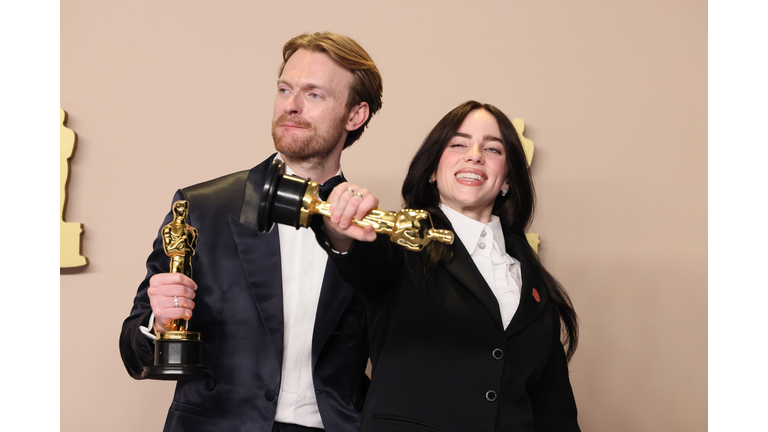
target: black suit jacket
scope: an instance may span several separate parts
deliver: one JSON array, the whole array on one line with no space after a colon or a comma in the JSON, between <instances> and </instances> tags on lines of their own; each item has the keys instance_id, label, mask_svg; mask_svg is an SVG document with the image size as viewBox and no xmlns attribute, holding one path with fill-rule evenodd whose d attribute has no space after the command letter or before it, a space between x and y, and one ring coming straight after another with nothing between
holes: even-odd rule
<instances>
[{"instance_id":1,"label":"black suit jacket","mask_svg":"<svg viewBox=\"0 0 768 432\"><path fill-rule=\"evenodd\" d=\"M243 171L180 190L174 195L174 201L184 199L191 203L187 223L198 229L199 237L196 253L193 258L193 278L198 286L190 330L200 332L203 343L202 364L212 370L212 379L178 382L165 425L164 431L271 431L281 380L284 317L278 230L262 233L256 231L256 207L273 156L249 171ZM319 410L326 430L351 432L359 430L360 412L369 381L364 372L368 358L365 315L362 301L340 277L329 260L321 290L312 342L313 379ZM154 346L139 330L139 325L147 325L151 310L147 293L150 276L169 271L169 259L164 252L159 233L147 262L147 275L139 287L129 316L124 322L120 338L120 352L127 371L134 379L140 379L144 366L153 364ZM170 212L163 222L163 226L173 220Z\"/></svg>"},{"instance_id":2,"label":"black suit jacket","mask_svg":"<svg viewBox=\"0 0 768 432\"><path fill-rule=\"evenodd\" d=\"M499 304L459 238L454 242L452 259L442 261L426 277L419 253L407 252L382 235L373 243L355 242L347 255L336 255L321 241L340 273L364 298L368 314L371 357L373 367L372 380L363 414L362 431L473 431L579 431L576 406L569 380L565 353L560 341L560 324L534 263L535 255L524 238L505 233L506 252L521 262L523 285L519 307L507 328L503 328ZM440 211L433 213L434 227L451 229L451 225Z\"/></svg>"}]
</instances>

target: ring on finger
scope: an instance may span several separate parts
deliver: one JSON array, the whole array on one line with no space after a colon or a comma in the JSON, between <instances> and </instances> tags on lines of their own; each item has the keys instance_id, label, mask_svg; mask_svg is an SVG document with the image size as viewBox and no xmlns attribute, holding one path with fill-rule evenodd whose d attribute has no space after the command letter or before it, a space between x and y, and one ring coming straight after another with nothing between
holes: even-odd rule
<instances>
[{"instance_id":1,"label":"ring on finger","mask_svg":"<svg viewBox=\"0 0 768 432\"><path fill-rule=\"evenodd\" d=\"M179 304L177 296L174 296L174 307L177 308L179 307Z\"/></svg>"},{"instance_id":2,"label":"ring on finger","mask_svg":"<svg viewBox=\"0 0 768 432\"><path fill-rule=\"evenodd\" d=\"M352 188L348 188L345 192L347 192L348 191L353 193L353 197L357 196L358 197L364 198L363 195L357 192L353 189Z\"/></svg>"}]
</instances>

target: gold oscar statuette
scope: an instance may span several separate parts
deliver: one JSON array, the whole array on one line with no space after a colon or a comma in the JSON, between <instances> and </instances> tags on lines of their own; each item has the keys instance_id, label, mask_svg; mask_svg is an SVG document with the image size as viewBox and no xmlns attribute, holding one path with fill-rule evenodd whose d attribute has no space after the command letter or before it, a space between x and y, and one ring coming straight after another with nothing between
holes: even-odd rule
<instances>
[{"instance_id":1,"label":"gold oscar statuette","mask_svg":"<svg viewBox=\"0 0 768 432\"><path fill-rule=\"evenodd\" d=\"M264 232L270 231L275 223L290 225L297 228L309 226L311 216L318 214L330 217L329 203L320 200L318 196L319 187L318 183L293 176L284 175L284 167L282 161L274 160L268 172L266 181L259 202L257 217L257 230ZM352 222L361 227L372 225L377 233L389 235L392 242L414 251L419 251L432 240L452 245L454 234L451 230L434 229L430 215L426 210L402 209L395 213L374 208L363 220L353 220Z\"/></svg>"},{"instance_id":2,"label":"gold oscar statuette","mask_svg":"<svg viewBox=\"0 0 768 432\"><path fill-rule=\"evenodd\" d=\"M199 332L188 331L188 321L183 319L172 320L171 331L156 333L154 365L145 367L141 377L149 379L170 380L202 379L210 377L210 370L202 366L200 360L202 356L202 343ZM173 213L173 220L163 227L161 234L165 253L170 257L170 265L169 272L174 273L181 273L192 279L192 269L191 260L197 246L198 234L197 229L187 224L186 219L189 212L189 201L181 200L175 202L172 207Z\"/></svg>"}]
</instances>

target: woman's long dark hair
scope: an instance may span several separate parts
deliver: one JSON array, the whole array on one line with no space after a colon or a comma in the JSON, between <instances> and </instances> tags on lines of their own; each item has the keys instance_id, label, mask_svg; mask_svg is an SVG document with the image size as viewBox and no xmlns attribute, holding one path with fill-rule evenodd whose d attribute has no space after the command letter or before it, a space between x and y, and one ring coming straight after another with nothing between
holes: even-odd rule
<instances>
[{"instance_id":1,"label":"woman's long dark hair","mask_svg":"<svg viewBox=\"0 0 768 432\"><path fill-rule=\"evenodd\" d=\"M498 123L505 149L507 166L507 177L510 188L506 196L499 195L495 201L492 213L498 216L504 230L525 240L525 230L531 222L535 203L535 193L532 178L528 168L524 151L514 126L504 113L492 105L471 101L467 101L446 114L430 132L418 150L410 165L401 191L405 207L423 209L433 212L439 209L440 199L437 185L429 183L429 179L437 170L440 159L446 146L458 130L469 113L478 109L482 109L492 114ZM578 328L577 317L569 297L561 285L543 266L534 252L529 246L529 256L541 274L549 296L563 325L562 334L568 360L573 356L578 344ZM430 242L422 253L426 261L425 268L431 268L446 256L446 247L439 242Z\"/></svg>"}]
</instances>

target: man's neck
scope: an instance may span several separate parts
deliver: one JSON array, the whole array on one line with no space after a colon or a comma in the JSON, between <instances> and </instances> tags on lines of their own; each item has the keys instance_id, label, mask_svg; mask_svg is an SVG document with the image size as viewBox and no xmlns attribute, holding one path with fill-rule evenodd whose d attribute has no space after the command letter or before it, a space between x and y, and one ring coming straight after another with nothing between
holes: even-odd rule
<instances>
[{"instance_id":1,"label":"man's neck","mask_svg":"<svg viewBox=\"0 0 768 432\"><path fill-rule=\"evenodd\" d=\"M305 179L309 179L320 184L324 183L339 172L340 168L340 155L331 155L327 158L320 160L316 159L312 160L305 160L299 161L293 160L288 156L281 154L281 157L288 167L298 176Z\"/></svg>"}]
</instances>

